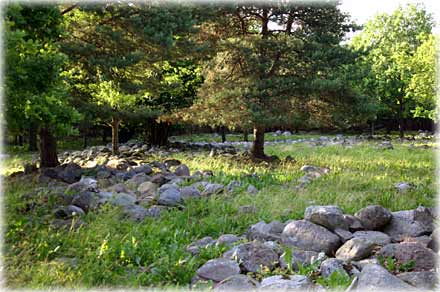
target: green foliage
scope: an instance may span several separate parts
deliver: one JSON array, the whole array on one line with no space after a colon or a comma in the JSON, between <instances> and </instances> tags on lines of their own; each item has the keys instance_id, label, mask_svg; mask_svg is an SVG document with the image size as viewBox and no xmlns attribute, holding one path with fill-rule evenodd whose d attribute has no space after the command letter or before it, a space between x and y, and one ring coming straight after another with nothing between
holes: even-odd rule
<instances>
[{"instance_id":1,"label":"green foliage","mask_svg":"<svg viewBox=\"0 0 440 292\"><path fill-rule=\"evenodd\" d=\"M365 90L380 101L382 107L381 116L395 118L402 118L414 116L432 117L434 101L434 76L433 72L435 67L434 47L431 32L433 24L432 16L420 5L409 4L405 7L401 6L391 14L380 14L368 22L362 32L353 38L352 47L365 54L364 61L366 66L370 66L371 71L364 85ZM427 77L421 82L421 76Z\"/></svg>"},{"instance_id":2,"label":"green foliage","mask_svg":"<svg viewBox=\"0 0 440 292\"><path fill-rule=\"evenodd\" d=\"M347 288L351 283L354 277L350 277L347 273L344 273L338 270L336 270L328 277L321 277L317 278L316 282L321 285L329 289L336 290L342 290Z\"/></svg>"}]
</instances>

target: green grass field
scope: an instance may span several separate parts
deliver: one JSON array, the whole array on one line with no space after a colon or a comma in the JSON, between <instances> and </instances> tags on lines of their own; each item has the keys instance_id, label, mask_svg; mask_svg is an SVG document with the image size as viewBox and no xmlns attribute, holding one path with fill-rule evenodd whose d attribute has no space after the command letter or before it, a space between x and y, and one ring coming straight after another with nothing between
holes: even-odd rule
<instances>
[{"instance_id":1,"label":"green grass field","mask_svg":"<svg viewBox=\"0 0 440 292\"><path fill-rule=\"evenodd\" d=\"M413 148L395 143L395 150L379 150L367 143L350 148L341 146L311 147L304 144L270 146L266 148L267 154L277 155L282 159L289 154L297 161L275 165L245 163L226 157L208 157L207 153L193 154L179 153L172 156L189 165L190 171L211 169L215 176L209 180L226 184L233 179L252 184L260 190L257 195L246 194L244 186L238 193L222 194L205 199L190 201L183 210L174 209L164 213L159 219L148 218L137 224L120 218L118 209L107 206L95 212L88 213L83 220L88 224L75 231L54 231L47 226L54 202L45 190L35 193L36 185L29 180L8 179L4 181L5 233L4 257L6 282L11 287L25 287L40 288L49 286L78 287L135 287L145 286L168 287L187 287L197 268L209 259L220 256L225 249L221 246L208 249L198 256L193 256L185 251L186 244L205 236L217 237L224 233L243 234L250 225L260 221L298 219L303 217L304 209L311 204L321 205L338 204L345 212L353 214L357 210L370 204L379 204L393 211L414 208L419 205L434 206L436 185L434 150ZM314 181L301 190L294 189L303 173L299 170L304 163L330 168L330 174ZM5 160L2 172L7 174L20 169L20 164L31 157L27 154L18 154ZM404 194L398 193L393 184L403 181L413 183L418 187ZM240 214L237 209L243 205L254 205L259 211L251 214ZM72 266L62 262L61 257L76 258L76 264Z\"/></svg>"}]
</instances>

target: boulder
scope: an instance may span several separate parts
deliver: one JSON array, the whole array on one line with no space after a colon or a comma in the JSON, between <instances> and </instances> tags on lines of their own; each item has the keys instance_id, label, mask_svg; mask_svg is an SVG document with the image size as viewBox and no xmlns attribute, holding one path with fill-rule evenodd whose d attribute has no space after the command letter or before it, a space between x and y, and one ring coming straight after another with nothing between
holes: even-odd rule
<instances>
[{"instance_id":1,"label":"boulder","mask_svg":"<svg viewBox=\"0 0 440 292\"><path fill-rule=\"evenodd\" d=\"M207 183L205 187L201 194L201 196L209 196L220 193L223 191L224 187L224 185L216 183Z\"/></svg>"},{"instance_id":2,"label":"boulder","mask_svg":"<svg viewBox=\"0 0 440 292\"><path fill-rule=\"evenodd\" d=\"M263 279L261 283L260 289L265 290L279 290L284 291L288 290L301 291L308 291L313 289L314 287L313 283L306 276L300 275L295 275L285 276L277 275L269 277Z\"/></svg>"},{"instance_id":3,"label":"boulder","mask_svg":"<svg viewBox=\"0 0 440 292\"><path fill-rule=\"evenodd\" d=\"M397 275L398 278L411 285L415 287L420 289L433 290L435 289L436 285L438 285L438 277L436 272L432 271L422 271L420 272L408 272L402 273Z\"/></svg>"},{"instance_id":4,"label":"boulder","mask_svg":"<svg viewBox=\"0 0 440 292\"><path fill-rule=\"evenodd\" d=\"M356 231L358 232L353 233L353 237L356 238L360 238L367 239L377 245L382 246L391 243L391 238L386 234L382 232L376 231Z\"/></svg>"},{"instance_id":5,"label":"boulder","mask_svg":"<svg viewBox=\"0 0 440 292\"><path fill-rule=\"evenodd\" d=\"M65 207L60 207L55 210L54 213L55 218L60 219L68 219L77 216L81 216L85 214L85 212L80 208L76 206L72 205L69 205Z\"/></svg>"},{"instance_id":6,"label":"boulder","mask_svg":"<svg viewBox=\"0 0 440 292\"><path fill-rule=\"evenodd\" d=\"M212 237L208 236L194 242L187 246L186 251L194 255L198 254L199 253L201 248L206 248L210 246L213 246L216 242Z\"/></svg>"},{"instance_id":7,"label":"boulder","mask_svg":"<svg viewBox=\"0 0 440 292\"><path fill-rule=\"evenodd\" d=\"M181 190L180 191L182 199L185 200L195 198L200 198L201 196L200 192L196 187L192 186L188 186L181 188Z\"/></svg>"},{"instance_id":8,"label":"boulder","mask_svg":"<svg viewBox=\"0 0 440 292\"><path fill-rule=\"evenodd\" d=\"M269 269L274 268L278 263L279 257L277 253L271 248L259 242L250 242L241 244L226 252L224 255L225 258L234 259L239 262L241 267L244 272L256 272L260 271L263 266Z\"/></svg>"},{"instance_id":9,"label":"boulder","mask_svg":"<svg viewBox=\"0 0 440 292\"><path fill-rule=\"evenodd\" d=\"M227 291L248 291L253 290L259 287L260 286L259 282L248 276L239 274L240 275L234 275L229 277L225 279L219 283L214 287L214 291L222 290Z\"/></svg>"},{"instance_id":10,"label":"boulder","mask_svg":"<svg viewBox=\"0 0 440 292\"><path fill-rule=\"evenodd\" d=\"M304 219L308 220L314 223L325 227L331 230L338 228L348 230L349 226L348 222L346 220L342 211L339 207L330 205L328 206L310 206L305 209Z\"/></svg>"},{"instance_id":11,"label":"boulder","mask_svg":"<svg viewBox=\"0 0 440 292\"><path fill-rule=\"evenodd\" d=\"M143 195L147 195L154 194L157 190L159 186L156 184L150 181L147 181L140 184L137 189L138 193L143 196Z\"/></svg>"},{"instance_id":12,"label":"boulder","mask_svg":"<svg viewBox=\"0 0 440 292\"><path fill-rule=\"evenodd\" d=\"M281 238L281 234L285 226L284 224L278 221L273 221L267 224L263 221L260 221L249 228L246 234L247 240L252 240L269 241L267 240L279 241Z\"/></svg>"},{"instance_id":13,"label":"boulder","mask_svg":"<svg viewBox=\"0 0 440 292\"><path fill-rule=\"evenodd\" d=\"M377 205L373 205L363 208L354 215L361 220L363 226L368 230L379 230L383 227L387 225L390 221L392 217L392 213L384 207Z\"/></svg>"},{"instance_id":14,"label":"boulder","mask_svg":"<svg viewBox=\"0 0 440 292\"><path fill-rule=\"evenodd\" d=\"M344 261L340 259L332 258L328 258L321 263L320 268L320 272L322 276L326 278L330 277L331 273L338 272L342 274L348 275L344 268Z\"/></svg>"},{"instance_id":15,"label":"boulder","mask_svg":"<svg viewBox=\"0 0 440 292\"><path fill-rule=\"evenodd\" d=\"M407 264L412 261L414 264L412 271L424 271L434 269L436 266L437 255L430 249L425 247L419 243L397 243L385 245L378 253L378 254L386 258L391 257L395 259L397 265Z\"/></svg>"},{"instance_id":16,"label":"boulder","mask_svg":"<svg viewBox=\"0 0 440 292\"><path fill-rule=\"evenodd\" d=\"M128 179L125 183L129 189L134 190L136 190L141 184L150 180L151 178L144 173L137 173L139 174L135 174L132 178Z\"/></svg>"},{"instance_id":17,"label":"boulder","mask_svg":"<svg viewBox=\"0 0 440 292\"><path fill-rule=\"evenodd\" d=\"M151 179L151 182L156 184L160 186L166 183L168 180L164 175L159 173L159 174L154 175Z\"/></svg>"},{"instance_id":18,"label":"boulder","mask_svg":"<svg viewBox=\"0 0 440 292\"><path fill-rule=\"evenodd\" d=\"M346 242L337 250L336 254L336 258L346 261L355 261L363 259L369 257L372 253L375 247L375 243L365 238L352 238Z\"/></svg>"},{"instance_id":19,"label":"boulder","mask_svg":"<svg viewBox=\"0 0 440 292\"><path fill-rule=\"evenodd\" d=\"M221 235L217 240L216 244L218 245L222 245L229 246L239 241L240 239L241 238L237 236L232 234L223 234L225 235Z\"/></svg>"},{"instance_id":20,"label":"boulder","mask_svg":"<svg viewBox=\"0 0 440 292\"><path fill-rule=\"evenodd\" d=\"M240 274L240 270L239 265L235 261L227 259L221 258L213 259L208 261L197 270L197 275L203 279L212 280L216 282L219 282L231 276Z\"/></svg>"},{"instance_id":21,"label":"boulder","mask_svg":"<svg viewBox=\"0 0 440 292\"><path fill-rule=\"evenodd\" d=\"M230 182L226 187L227 192L232 192L236 190L237 188L241 187L241 183L235 180L234 180Z\"/></svg>"},{"instance_id":22,"label":"boulder","mask_svg":"<svg viewBox=\"0 0 440 292\"><path fill-rule=\"evenodd\" d=\"M95 207L96 207L97 202L97 198L95 197L95 193L87 191L85 191L73 196L73 198L71 204L76 206L87 212Z\"/></svg>"},{"instance_id":23,"label":"boulder","mask_svg":"<svg viewBox=\"0 0 440 292\"><path fill-rule=\"evenodd\" d=\"M177 187L169 187L162 191L159 196L158 203L159 205L170 206L177 206L184 202L183 201L179 190Z\"/></svg>"},{"instance_id":24,"label":"boulder","mask_svg":"<svg viewBox=\"0 0 440 292\"><path fill-rule=\"evenodd\" d=\"M319 258L319 254L318 252L293 249L292 252L292 258L291 263L290 263L293 270L298 270L299 264L303 266L308 266L315 262ZM280 267L283 268L287 268L286 256L285 252L280 258Z\"/></svg>"},{"instance_id":25,"label":"boulder","mask_svg":"<svg viewBox=\"0 0 440 292\"><path fill-rule=\"evenodd\" d=\"M358 278L358 282L357 284L356 291L403 291L412 290L415 288L408 284L392 274L382 266L375 264L366 264L363 268Z\"/></svg>"},{"instance_id":26,"label":"boulder","mask_svg":"<svg viewBox=\"0 0 440 292\"><path fill-rule=\"evenodd\" d=\"M190 171L187 165L183 164L182 164L178 166L177 166L174 173L178 176L190 176Z\"/></svg>"},{"instance_id":27,"label":"boulder","mask_svg":"<svg viewBox=\"0 0 440 292\"><path fill-rule=\"evenodd\" d=\"M254 186L253 185L249 185L246 191L247 193L252 194L256 194L258 193L258 189Z\"/></svg>"},{"instance_id":28,"label":"boulder","mask_svg":"<svg viewBox=\"0 0 440 292\"><path fill-rule=\"evenodd\" d=\"M116 206L125 206L134 205L136 201L136 197L135 197L132 195L125 193L113 193L113 195L111 199L110 198L110 203Z\"/></svg>"},{"instance_id":29,"label":"boulder","mask_svg":"<svg viewBox=\"0 0 440 292\"><path fill-rule=\"evenodd\" d=\"M282 241L285 245L292 246L305 250L309 250L319 252L323 251L326 255L330 256L333 255L341 244L339 237L325 228L306 220L298 220L290 222L286 225L281 235Z\"/></svg>"},{"instance_id":30,"label":"boulder","mask_svg":"<svg viewBox=\"0 0 440 292\"><path fill-rule=\"evenodd\" d=\"M150 165L146 164L142 164L142 165L137 166L132 169L137 173L142 173L148 175L152 173L153 171L152 167Z\"/></svg>"},{"instance_id":31,"label":"boulder","mask_svg":"<svg viewBox=\"0 0 440 292\"><path fill-rule=\"evenodd\" d=\"M427 208L423 207L419 207L414 210L407 210L395 212L392 213L392 219L388 225L384 228L383 232L390 236L392 240L396 242L401 241L406 237L416 237L424 235L429 234L433 231L433 225L434 217L431 210Z\"/></svg>"}]
</instances>

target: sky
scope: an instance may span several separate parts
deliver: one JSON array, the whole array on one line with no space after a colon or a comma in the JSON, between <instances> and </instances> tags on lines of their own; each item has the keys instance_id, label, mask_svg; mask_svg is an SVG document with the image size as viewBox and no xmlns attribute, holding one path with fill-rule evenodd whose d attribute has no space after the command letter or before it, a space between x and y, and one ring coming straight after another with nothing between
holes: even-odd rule
<instances>
[{"instance_id":1,"label":"sky","mask_svg":"<svg viewBox=\"0 0 440 292\"><path fill-rule=\"evenodd\" d=\"M413 0L342 0L342 3L340 7L341 10L349 13L354 21L359 24L363 24L369 19L375 15L379 13L392 13L400 4L404 5L408 3L423 3L425 6L428 12L432 13L435 21L436 21L436 26L434 29L434 33L439 34L440 32L440 0L421 0L417 1Z\"/></svg>"}]
</instances>

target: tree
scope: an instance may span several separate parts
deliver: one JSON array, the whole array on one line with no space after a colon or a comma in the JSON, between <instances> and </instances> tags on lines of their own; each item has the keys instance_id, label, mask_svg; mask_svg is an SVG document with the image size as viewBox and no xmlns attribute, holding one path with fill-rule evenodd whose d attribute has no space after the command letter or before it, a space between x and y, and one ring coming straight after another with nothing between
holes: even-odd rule
<instances>
[{"instance_id":1,"label":"tree","mask_svg":"<svg viewBox=\"0 0 440 292\"><path fill-rule=\"evenodd\" d=\"M65 39L63 50L72 60L70 75L74 95L80 97L86 103L97 103L110 106L109 110L98 109L97 115L103 121L111 121L112 133L113 151L117 153L118 141L117 133L119 125L122 121L138 120L142 119L149 122L150 133L165 131L162 123L157 123L156 119L163 109L179 100L174 97L166 95L163 89L167 84L169 59L176 63L188 61L195 48L187 36L193 32L195 23L191 8L180 5L162 6L144 2L136 3L113 3L102 5L79 5L68 13L67 29L70 33L69 38ZM154 134L150 136L153 143L163 144L167 139ZM177 65L180 69L186 66ZM185 73L180 77L185 78Z\"/></svg>"},{"instance_id":2,"label":"tree","mask_svg":"<svg viewBox=\"0 0 440 292\"><path fill-rule=\"evenodd\" d=\"M339 96L336 86L342 88L341 82L324 82L333 70L337 69L342 56L339 44L345 33L353 27L347 20L347 16L338 10L336 1L327 1L318 5L311 3L299 3L280 1L270 1L264 4L232 4L218 9L219 18L214 18L203 26L205 34L212 34L216 48L215 53L204 67L205 82L198 92L198 100L191 108L177 112L176 117L183 120L213 126L224 126L233 129L238 127L254 129L254 140L251 152L255 158L267 158L264 153L264 132L267 127L287 124L293 120L293 114L311 107L317 101L327 100L327 104L340 104L348 100L353 101L352 95ZM333 86L334 91L329 95L326 86ZM314 89L312 83L321 85ZM296 105L303 105L299 109Z\"/></svg>"},{"instance_id":3,"label":"tree","mask_svg":"<svg viewBox=\"0 0 440 292\"><path fill-rule=\"evenodd\" d=\"M421 112L414 109L416 95L423 100L422 94L415 89L416 76L431 67L432 71L435 65L432 61L421 68L413 63L422 57L417 55L418 48L430 38L433 23L432 16L420 5L409 4L405 7L401 6L391 14L381 14L368 21L362 32L353 39L352 47L366 54L364 60L371 68L371 73L368 77L369 81L368 89L379 99L382 106L382 115L398 118L400 137L404 137L403 119L410 116L412 112L417 114ZM433 88L433 80L428 78L429 83L428 87Z\"/></svg>"},{"instance_id":4,"label":"tree","mask_svg":"<svg viewBox=\"0 0 440 292\"><path fill-rule=\"evenodd\" d=\"M59 52L58 42L61 31L62 16L56 6L26 6L15 4L7 6L6 17L6 76L5 80L6 116L9 128L29 127L32 123L38 131L40 142L40 167L52 167L59 164L57 156L56 139L55 134L72 130L71 125L72 121L79 119L78 113L70 106L65 84L62 77L63 68L66 62L66 56Z\"/></svg>"}]
</instances>

